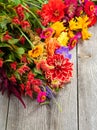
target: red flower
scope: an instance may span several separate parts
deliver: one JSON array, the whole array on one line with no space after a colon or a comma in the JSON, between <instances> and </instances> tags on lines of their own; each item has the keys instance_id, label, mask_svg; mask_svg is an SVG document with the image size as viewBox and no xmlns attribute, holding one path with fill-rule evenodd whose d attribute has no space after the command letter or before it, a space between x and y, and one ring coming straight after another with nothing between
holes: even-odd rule
<instances>
[{"instance_id":1,"label":"red flower","mask_svg":"<svg viewBox=\"0 0 97 130\"><path fill-rule=\"evenodd\" d=\"M90 16L94 14L95 12L95 6L94 2L90 1L89 1L87 2L86 2L84 6L84 10L88 16Z\"/></svg>"},{"instance_id":2,"label":"red flower","mask_svg":"<svg viewBox=\"0 0 97 130\"><path fill-rule=\"evenodd\" d=\"M6 33L3 37L4 42L5 41L9 41L8 40L12 39L12 36L9 35L7 31Z\"/></svg>"},{"instance_id":3,"label":"red flower","mask_svg":"<svg viewBox=\"0 0 97 130\"><path fill-rule=\"evenodd\" d=\"M13 23L20 25L20 21L19 21L18 17L14 17L12 20L12 24Z\"/></svg>"},{"instance_id":4,"label":"red flower","mask_svg":"<svg viewBox=\"0 0 97 130\"><path fill-rule=\"evenodd\" d=\"M29 28L30 27L30 23L27 21L22 21L21 23L21 27L24 29Z\"/></svg>"},{"instance_id":5,"label":"red flower","mask_svg":"<svg viewBox=\"0 0 97 130\"><path fill-rule=\"evenodd\" d=\"M16 78L13 74L10 78L10 82L11 81L14 83L16 83Z\"/></svg>"},{"instance_id":6,"label":"red flower","mask_svg":"<svg viewBox=\"0 0 97 130\"><path fill-rule=\"evenodd\" d=\"M19 5L15 7L15 9L18 15L22 13L23 13L24 9L20 3Z\"/></svg>"},{"instance_id":7,"label":"red flower","mask_svg":"<svg viewBox=\"0 0 97 130\"><path fill-rule=\"evenodd\" d=\"M65 5L63 1L61 0L49 0L49 3L43 5L42 10L38 13L41 17L43 21L42 21L44 25L47 25L48 22L55 22L60 20L64 17L64 13Z\"/></svg>"},{"instance_id":8,"label":"red flower","mask_svg":"<svg viewBox=\"0 0 97 130\"><path fill-rule=\"evenodd\" d=\"M18 70L18 72L21 76L25 73L31 69L25 64L21 66Z\"/></svg>"},{"instance_id":9,"label":"red flower","mask_svg":"<svg viewBox=\"0 0 97 130\"><path fill-rule=\"evenodd\" d=\"M24 13L20 13L19 15L18 13L19 19L20 21L24 20L25 16Z\"/></svg>"},{"instance_id":10,"label":"red flower","mask_svg":"<svg viewBox=\"0 0 97 130\"><path fill-rule=\"evenodd\" d=\"M25 44L26 39L25 38L23 35L20 39L20 43L23 44Z\"/></svg>"},{"instance_id":11,"label":"red flower","mask_svg":"<svg viewBox=\"0 0 97 130\"><path fill-rule=\"evenodd\" d=\"M38 87L40 86L34 85L33 88L36 93L40 93L41 91L42 90Z\"/></svg>"},{"instance_id":12,"label":"red flower","mask_svg":"<svg viewBox=\"0 0 97 130\"><path fill-rule=\"evenodd\" d=\"M0 57L0 69L3 65L3 61Z\"/></svg>"},{"instance_id":13,"label":"red flower","mask_svg":"<svg viewBox=\"0 0 97 130\"><path fill-rule=\"evenodd\" d=\"M94 25L94 23L95 25L97 21L97 17L94 15L92 16L90 16L89 19L90 22L88 26L90 27Z\"/></svg>"},{"instance_id":14,"label":"red flower","mask_svg":"<svg viewBox=\"0 0 97 130\"><path fill-rule=\"evenodd\" d=\"M14 62L10 64L11 69L16 70L17 64L17 62Z\"/></svg>"},{"instance_id":15,"label":"red flower","mask_svg":"<svg viewBox=\"0 0 97 130\"><path fill-rule=\"evenodd\" d=\"M71 77L72 77L72 73L73 69L72 67L73 65L74 64L70 63L69 59L63 57L65 56L59 54L55 55L48 57L47 62L48 65L52 67L53 68L48 70L50 71L45 72L46 78L52 80L50 81L57 80L62 83L64 83L69 82Z\"/></svg>"}]
</instances>

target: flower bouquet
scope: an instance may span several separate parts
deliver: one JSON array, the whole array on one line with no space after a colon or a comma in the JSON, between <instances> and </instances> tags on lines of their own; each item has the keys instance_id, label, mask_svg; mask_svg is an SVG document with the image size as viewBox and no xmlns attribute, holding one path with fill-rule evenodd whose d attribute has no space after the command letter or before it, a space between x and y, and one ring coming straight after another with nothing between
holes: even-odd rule
<instances>
[{"instance_id":1,"label":"flower bouquet","mask_svg":"<svg viewBox=\"0 0 97 130\"><path fill-rule=\"evenodd\" d=\"M85 40L89 39L92 35L88 32L88 28L92 26L96 23L97 19L97 6L93 1L89 0L0 0L0 90L3 94L6 90L9 96L13 94L20 100L25 108L25 105L22 99L22 95L28 96L33 99L36 99L38 103L44 104L49 103L50 99L54 98L60 89L64 88L65 85L71 81L73 69L73 64L70 60L73 56L68 52L71 50L78 44L79 39Z\"/></svg>"}]
</instances>

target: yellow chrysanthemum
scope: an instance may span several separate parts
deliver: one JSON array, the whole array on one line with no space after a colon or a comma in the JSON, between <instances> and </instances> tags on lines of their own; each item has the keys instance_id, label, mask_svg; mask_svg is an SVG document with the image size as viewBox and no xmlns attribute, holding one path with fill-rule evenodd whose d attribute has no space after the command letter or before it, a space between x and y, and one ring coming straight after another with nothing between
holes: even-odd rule
<instances>
[{"instance_id":1,"label":"yellow chrysanthemum","mask_svg":"<svg viewBox=\"0 0 97 130\"><path fill-rule=\"evenodd\" d=\"M62 31L64 31L66 29L63 24L64 23L57 21L59 22L55 22L55 23L51 25L51 29L52 27L55 31L55 37L58 37Z\"/></svg>"},{"instance_id":2,"label":"yellow chrysanthemum","mask_svg":"<svg viewBox=\"0 0 97 130\"><path fill-rule=\"evenodd\" d=\"M39 44L40 45L35 46L32 50L28 51L28 55L31 57L36 58L42 54L43 52L43 45Z\"/></svg>"},{"instance_id":3,"label":"yellow chrysanthemum","mask_svg":"<svg viewBox=\"0 0 97 130\"><path fill-rule=\"evenodd\" d=\"M67 32L62 32L58 38L59 39L57 39L61 46L67 46L67 45L69 38L67 35Z\"/></svg>"},{"instance_id":4,"label":"yellow chrysanthemum","mask_svg":"<svg viewBox=\"0 0 97 130\"><path fill-rule=\"evenodd\" d=\"M73 31L72 30L68 30L68 36L71 38L73 38L75 35Z\"/></svg>"},{"instance_id":5,"label":"yellow chrysanthemum","mask_svg":"<svg viewBox=\"0 0 97 130\"><path fill-rule=\"evenodd\" d=\"M82 39L85 40L90 38L91 36L92 35L88 32L88 28L83 28L82 31Z\"/></svg>"}]
</instances>

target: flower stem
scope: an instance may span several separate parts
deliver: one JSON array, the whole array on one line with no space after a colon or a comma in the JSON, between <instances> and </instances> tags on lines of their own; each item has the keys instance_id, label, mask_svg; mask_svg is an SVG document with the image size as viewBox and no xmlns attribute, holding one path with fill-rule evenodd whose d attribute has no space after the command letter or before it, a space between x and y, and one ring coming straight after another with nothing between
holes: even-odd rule
<instances>
[{"instance_id":1,"label":"flower stem","mask_svg":"<svg viewBox=\"0 0 97 130\"><path fill-rule=\"evenodd\" d=\"M33 3L27 1L26 3L27 3L40 9L41 9L41 7Z\"/></svg>"},{"instance_id":2,"label":"flower stem","mask_svg":"<svg viewBox=\"0 0 97 130\"><path fill-rule=\"evenodd\" d=\"M42 29L44 29L43 25L41 23L38 19L35 14L26 7L22 5L24 9L25 8L31 15L32 13L32 15L37 21Z\"/></svg>"},{"instance_id":3,"label":"flower stem","mask_svg":"<svg viewBox=\"0 0 97 130\"><path fill-rule=\"evenodd\" d=\"M28 38L19 27L17 27L23 36L24 36L31 46L33 49L34 46L30 40Z\"/></svg>"}]
</instances>

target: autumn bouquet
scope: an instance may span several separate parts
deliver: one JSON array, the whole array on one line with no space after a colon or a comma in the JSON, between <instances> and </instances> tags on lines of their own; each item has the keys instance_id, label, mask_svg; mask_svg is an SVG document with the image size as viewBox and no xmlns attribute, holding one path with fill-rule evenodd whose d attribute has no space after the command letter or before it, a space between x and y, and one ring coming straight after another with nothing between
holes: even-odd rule
<instances>
[{"instance_id":1,"label":"autumn bouquet","mask_svg":"<svg viewBox=\"0 0 97 130\"><path fill-rule=\"evenodd\" d=\"M97 19L97 7L93 1L87 0L0 0L0 90L3 94L6 90L9 96L13 93L22 103L25 107L25 105L21 97L23 95L27 95L33 99L37 99L37 102L44 104L49 103L50 99L54 98L58 91L63 88L66 84L70 82L72 76L73 68L73 63L69 62L72 57L69 51L73 49L78 43L79 39L85 40L90 38L91 34L88 32L88 28L92 26L96 23Z\"/></svg>"}]
</instances>

